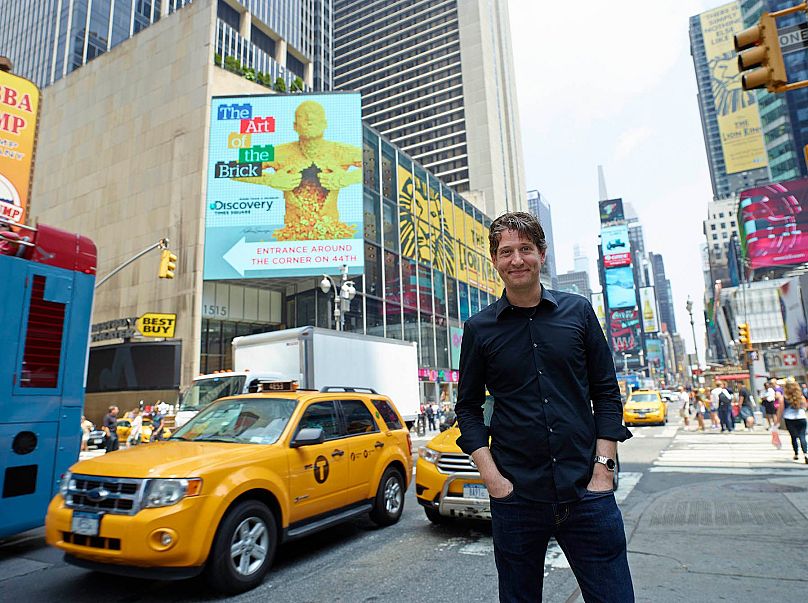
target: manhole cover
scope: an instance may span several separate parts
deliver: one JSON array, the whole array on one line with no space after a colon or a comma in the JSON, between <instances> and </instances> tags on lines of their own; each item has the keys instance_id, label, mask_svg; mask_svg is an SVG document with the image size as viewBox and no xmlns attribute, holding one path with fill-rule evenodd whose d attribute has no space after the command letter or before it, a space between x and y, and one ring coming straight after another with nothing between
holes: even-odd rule
<instances>
[{"instance_id":1,"label":"manhole cover","mask_svg":"<svg viewBox=\"0 0 808 603\"><path fill-rule=\"evenodd\" d=\"M735 491L744 492L777 493L792 493L805 492L806 488L795 486L778 484L766 482L744 482L740 483L728 484L725 487Z\"/></svg>"}]
</instances>

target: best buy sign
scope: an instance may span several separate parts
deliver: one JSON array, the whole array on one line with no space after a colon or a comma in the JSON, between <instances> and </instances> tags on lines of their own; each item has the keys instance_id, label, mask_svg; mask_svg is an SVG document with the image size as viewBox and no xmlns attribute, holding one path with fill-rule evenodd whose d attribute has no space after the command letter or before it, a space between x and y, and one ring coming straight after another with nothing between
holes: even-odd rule
<instances>
[{"instance_id":1,"label":"best buy sign","mask_svg":"<svg viewBox=\"0 0 808 603\"><path fill-rule=\"evenodd\" d=\"M146 313L137 319L136 324L137 330L145 337L174 338L176 320L176 314L151 313Z\"/></svg>"}]
</instances>

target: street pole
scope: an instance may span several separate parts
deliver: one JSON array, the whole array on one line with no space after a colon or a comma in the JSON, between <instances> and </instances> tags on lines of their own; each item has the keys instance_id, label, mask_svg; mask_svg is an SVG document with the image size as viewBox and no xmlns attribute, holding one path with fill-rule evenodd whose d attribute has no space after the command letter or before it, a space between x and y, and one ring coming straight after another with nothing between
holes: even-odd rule
<instances>
[{"instance_id":1,"label":"street pole","mask_svg":"<svg viewBox=\"0 0 808 603\"><path fill-rule=\"evenodd\" d=\"M156 243L151 245L130 258L114 269L95 284L95 288L96 290L113 276L138 259L153 250L158 248L167 250L169 242L169 238L164 238Z\"/></svg>"},{"instance_id":2,"label":"street pole","mask_svg":"<svg viewBox=\"0 0 808 603\"><path fill-rule=\"evenodd\" d=\"M320 289L327 295L333 288L334 298L333 302L334 306L333 314L336 330L341 331L344 327L344 316L350 308L350 303L356 295L356 290L354 286L354 282L348 280L348 267L344 263L341 268L341 284L339 289L329 275L323 275L323 279L320 283Z\"/></svg>"},{"instance_id":3,"label":"street pole","mask_svg":"<svg viewBox=\"0 0 808 603\"><path fill-rule=\"evenodd\" d=\"M700 362L698 354L698 350L696 336L695 332L693 315L692 311L693 307L693 303L689 295L686 304L686 308L689 315L694 345L694 349L696 358L697 367L700 367ZM694 373L693 378L694 386L697 385L697 379Z\"/></svg>"}]
</instances>

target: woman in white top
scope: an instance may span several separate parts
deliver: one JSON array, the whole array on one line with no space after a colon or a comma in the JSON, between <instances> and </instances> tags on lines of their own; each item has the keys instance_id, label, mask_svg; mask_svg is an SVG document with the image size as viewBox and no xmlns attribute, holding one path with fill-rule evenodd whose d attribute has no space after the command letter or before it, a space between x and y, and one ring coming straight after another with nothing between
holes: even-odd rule
<instances>
[{"instance_id":1,"label":"woman in white top","mask_svg":"<svg viewBox=\"0 0 808 603\"><path fill-rule=\"evenodd\" d=\"M799 446L801 446L805 464L808 464L808 448L806 445L806 427L808 422L806 419L806 407L808 405L799 385L793 378L789 378L785 383L784 392L785 403L782 412L782 416L785 420L786 427L791 437L792 446L794 453L793 460L798 460Z\"/></svg>"},{"instance_id":2,"label":"woman in white top","mask_svg":"<svg viewBox=\"0 0 808 603\"><path fill-rule=\"evenodd\" d=\"M131 429L128 442L129 446L140 444L142 425L142 412L138 409L133 410L133 416L131 424Z\"/></svg>"}]
</instances>

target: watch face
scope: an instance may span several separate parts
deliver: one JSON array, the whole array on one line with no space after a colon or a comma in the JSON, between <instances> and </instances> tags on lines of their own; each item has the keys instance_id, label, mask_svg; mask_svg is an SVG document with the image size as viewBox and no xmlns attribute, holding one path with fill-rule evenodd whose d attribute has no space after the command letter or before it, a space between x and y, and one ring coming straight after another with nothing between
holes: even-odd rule
<instances>
[{"instance_id":1,"label":"watch face","mask_svg":"<svg viewBox=\"0 0 808 603\"><path fill-rule=\"evenodd\" d=\"M616 462L612 459L608 459L606 463L607 469L611 471L614 471L616 467Z\"/></svg>"}]
</instances>

